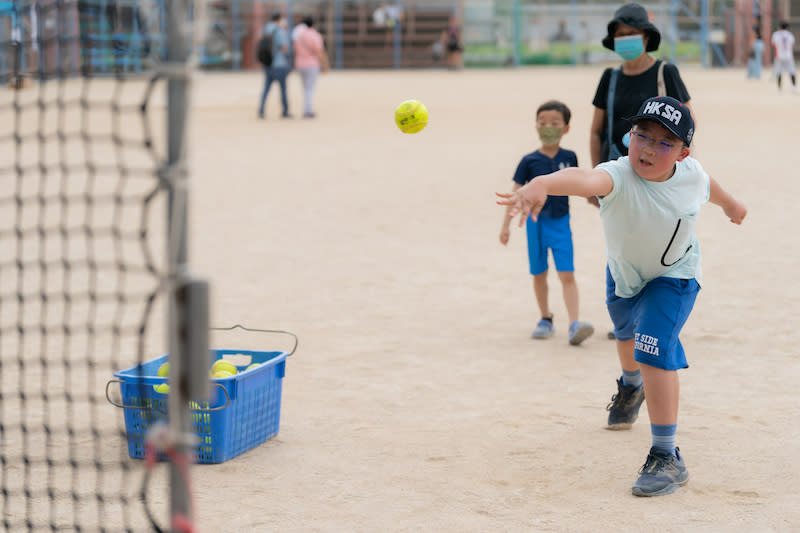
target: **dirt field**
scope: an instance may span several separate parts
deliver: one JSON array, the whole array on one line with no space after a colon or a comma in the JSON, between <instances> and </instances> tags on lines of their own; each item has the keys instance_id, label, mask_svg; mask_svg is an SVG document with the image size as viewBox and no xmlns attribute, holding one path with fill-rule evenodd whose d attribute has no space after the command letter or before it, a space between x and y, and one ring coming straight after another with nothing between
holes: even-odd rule
<instances>
[{"instance_id":1,"label":"dirt field","mask_svg":"<svg viewBox=\"0 0 800 533\"><path fill-rule=\"evenodd\" d=\"M300 338L300 349L287 363L280 435L227 464L194 468L198 520L204 531L800 531L798 445L800 429L795 382L800 375L794 314L800 294L795 273L800 257L800 243L794 231L800 160L797 138L800 96L778 92L773 83L746 80L742 70L706 70L682 68L698 119L695 153L711 174L748 205L749 215L743 227L732 225L717 207L708 204L699 226L706 282L682 337L691 367L683 372L678 441L690 471L690 484L671 496L653 499L634 498L629 491L651 443L646 409L631 432L611 432L603 429L619 369L604 305L604 246L596 210L579 197L571 200L582 317L596 324L597 334L578 348L566 343L567 318L556 276L550 276L557 335L542 342L528 338L538 318L527 268L523 230L514 232L508 249L498 243L502 210L494 204L493 191L508 189L517 160L538 143L532 122L536 105L554 96L569 104L575 116L563 143L588 165L588 135L592 97L602 69L543 68L505 71L332 73L319 80L317 120L279 120L277 86L269 96L267 121L255 120L260 74L201 75L196 86L191 155L194 182L191 256L197 270L213 282L213 322L293 330ZM428 104L430 126L419 135L402 135L391 121L394 105L412 96ZM280 339L215 337L216 346L272 348ZM299 78L291 76L291 111L301 113Z\"/></svg>"},{"instance_id":2,"label":"dirt field","mask_svg":"<svg viewBox=\"0 0 800 533\"><path fill-rule=\"evenodd\" d=\"M651 443L646 408L630 432L605 431L608 404L620 372L604 302L604 243L597 210L580 197L570 200L582 318L595 324L597 333L578 348L567 345L568 324L557 276L549 277L557 335L539 342L528 337L538 318L528 270L523 229L514 231L507 248L497 242L503 210L495 205L494 192L508 190L519 157L537 147L533 112L542 101L557 97L572 107L573 121L563 141L588 166L588 134L594 92L602 67L443 72L334 72L320 78L316 120L281 120L277 85L270 94L266 121L256 120L262 74L199 74L195 80L189 146L192 186L189 254L194 273L212 282L212 325L291 330L301 339L298 351L287 362L279 436L226 463L192 468L196 519L202 531L347 532L800 531L798 443L800 439L798 332L795 316L800 294L796 273L800 258L795 205L800 195L798 133L800 95L778 93L773 82L746 80L743 70L681 69L699 121L694 153L713 177L746 203L750 214L741 228L730 223L718 207L708 204L698 226L704 265L704 288L682 336L691 368L683 371L678 441L690 472L689 484L670 496L643 500L629 492ZM420 98L430 109L430 124L420 135L402 135L392 122L393 108L407 98ZM270 334L213 332L215 348L288 349L292 342ZM150 491L163 522L168 492L162 468ZM299 77L290 76L290 102L295 118L303 114ZM119 410L104 404L101 417L121 419ZM156 137L163 137L161 119L155 120Z\"/></svg>"}]
</instances>

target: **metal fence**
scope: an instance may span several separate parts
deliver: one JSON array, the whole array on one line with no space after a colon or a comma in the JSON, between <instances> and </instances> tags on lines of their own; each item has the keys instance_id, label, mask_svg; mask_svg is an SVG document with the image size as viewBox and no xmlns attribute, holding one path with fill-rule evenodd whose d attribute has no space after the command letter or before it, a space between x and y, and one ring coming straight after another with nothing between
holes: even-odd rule
<instances>
[{"instance_id":1,"label":"metal fence","mask_svg":"<svg viewBox=\"0 0 800 533\"><path fill-rule=\"evenodd\" d=\"M197 61L202 68L239 70L258 67L253 53L260 34L272 11L282 11L293 25L305 15L313 15L325 40L333 68L416 67L445 66L432 53L450 15L455 16L463 31L465 65L475 67L540 64L587 64L617 61L613 53L600 45L607 23L621 3L602 3L586 0L230 0L197 0L188 8L197 45ZM148 55L166 56L164 0L79 0L71 11L59 9L60 21L37 18L35 8L17 12L17 2L0 1L0 40L37 41L28 37L32 34L45 34L48 50L20 50L20 58L0 56L0 77L16 66L24 71L47 70L47 65L57 63L74 72L90 70L95 73L128 72L146 70ZM728 63L741 64L746 60L748 31L754 10L766 15L760 22L765 35L777 26L778 18L793 21L787 7L773 6L773 0L661 0L643 3L662 34L662 45L656 55L677 62L696 62L706 66L723 66ZM377 13L388 8L400 14L397 25L380 20ZM39 0L38 4L54 3L58 0Z\"/></svg>"},{"instance_id":2,"label":"metal fence","mask_svg":"<svg viewBox=\"0 0 800 533\"><path fill-rule=\"evenodd\" d=\"M543 2L528 0L496 0L489 2L478 0L467 0L465 6L465 37L467 41L466 64L474 66L548 64L587 64L617 61L615 54L602 46L601 41L606 34L608 22L621 3L600 3L582 0L553 1ZM725 62L719 32L724 30L725 13L732 8L734 0L700 1L689 4L678 0L663 0L658 2L643 2L649 13L652 21L662 33L662 44L656 56L680 62L687 61L708 64L712 53L721 64Z\"/></svg>"}]
</instances>

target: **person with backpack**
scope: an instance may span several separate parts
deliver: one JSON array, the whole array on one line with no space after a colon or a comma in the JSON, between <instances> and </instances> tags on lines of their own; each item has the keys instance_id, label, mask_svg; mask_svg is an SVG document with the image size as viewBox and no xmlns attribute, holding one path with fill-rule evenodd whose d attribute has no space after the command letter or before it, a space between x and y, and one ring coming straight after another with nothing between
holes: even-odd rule
<instances>
[{"instance_id":1,"label":"person with backpack","mask_svg":"<svg viewBox=\"0 0 800 533\"><path fill-rule=\"evenodd\" d=\"M690 96L676 66L653 57L648 53L658 50L661 38L659 30L650 21L645 7L635 3L628 3L619 8L607 26L608 34L602 41L604 47L616 52L622 59L620 67L604 69L592 103L595 107L590 132L590 154L593 167L602 162L616 159L628 153L630 123L625 119L634 115L645 100L655 96L672 96L691 109Z\"/></svg>"},{"instance_id":2,"label":"person with backpack","mask_svg":"<svg viewBox=\"0 0 800 533\"><path fill-rule=\"evenodd\" d=\"M287 78L291 68L289 57L289 38L287 30L287 21L279 11L271 16L270 22L265 25L257 49L257 56L265 71L265 83L260 102L258 113L260 119L265 118L265 103L271 86L274 81L278 82L281 92L282 118L290 118L287 94Z\"/></svg>"}]
</instances>

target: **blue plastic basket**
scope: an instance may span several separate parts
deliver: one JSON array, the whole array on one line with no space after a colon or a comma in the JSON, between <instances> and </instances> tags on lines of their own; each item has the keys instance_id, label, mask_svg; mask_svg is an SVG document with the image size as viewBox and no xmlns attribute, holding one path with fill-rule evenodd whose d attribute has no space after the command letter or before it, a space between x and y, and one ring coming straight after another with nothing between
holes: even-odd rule
<instances>
[{"instance_id":1,"label":"blue plastic basket","mask_svg":"<svg viewBox=\"0 0 800 533\"><path fill-rule=\"evenodd\" d=\"M192 402L191 423L198 440L194 456L195 462L202 464L222 463L264 442L277 434L279 429L282 383L285 373L285 360L289 353L280 351L258 351L227 349L213 349L211 363L228 355L242 355L252 357L248 365L237 366L237 375L225 378L211 379L214 384L211 400L202 402ZM122 404L113 404L123 408L130 458L143 458L145 454L145 437L152 424L167 421L167 394L156 392L153 386L168 382L167 378L157 376L158 368L168 360L167 354L114 374L120 384ZM251 363L262 363L257 367L245 370Z\"/></svg>"}]
</instances>

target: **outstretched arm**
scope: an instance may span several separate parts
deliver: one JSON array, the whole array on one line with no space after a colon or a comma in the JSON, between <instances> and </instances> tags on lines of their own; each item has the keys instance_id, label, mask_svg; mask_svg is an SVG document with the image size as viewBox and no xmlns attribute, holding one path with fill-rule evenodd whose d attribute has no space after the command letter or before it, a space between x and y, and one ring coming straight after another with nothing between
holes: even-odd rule
<instances>
[{"instance_id":1,"label":"outstretched arm","mask_svg":"<svg viewBox=\"0 0 800 533\"><path fill-rule=\"evenodd\" d=\"M714 204L720 206L731 221L736 224L741 224L747 213L746 207L729 193L714 179L710 177L710 188L709 201Z\"/></svg>"},{"instance_id":2,"label":"outstretched arm","mask_svg":"<svg viewBox=\"0 0 800 533\"><path fill-rule=\"evenodd\" d=\"M606 171L591 169L581 169L572 167L564 169L554 173L537 177L515 192L509 193L496 193L499 198L497 203L508 207L507 214L509 218L520 215L519 227L523 225L528 216L532 216L534 221L543 207L548 195L579 196L587 197L592 196L604 196L611 192L614 183Z\"/></svg>"}]
</instances>

